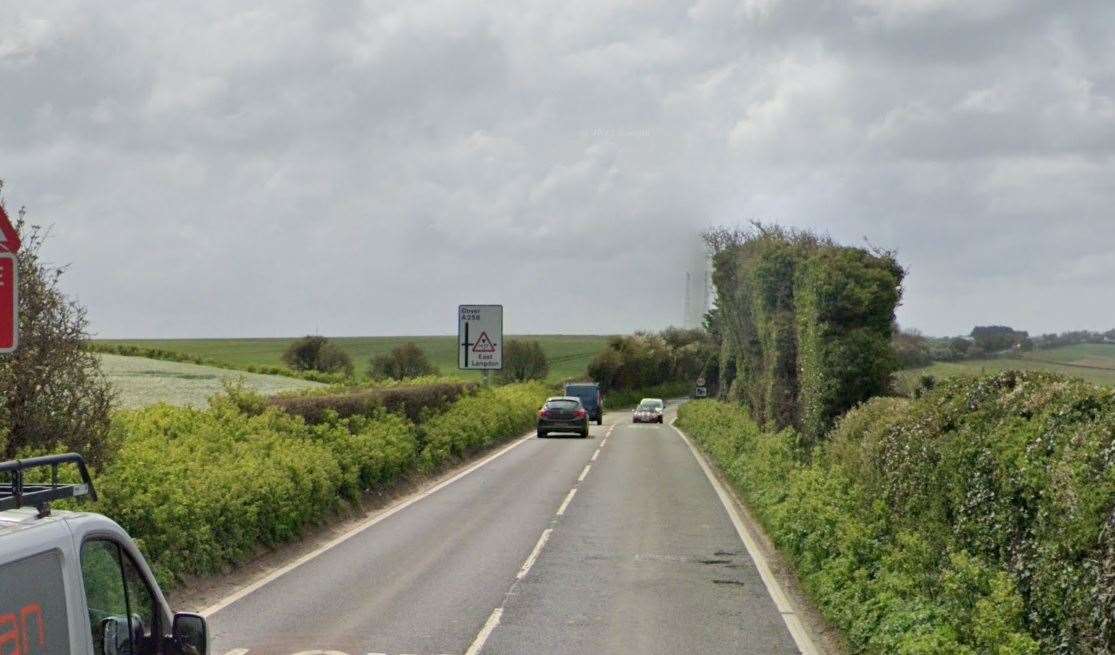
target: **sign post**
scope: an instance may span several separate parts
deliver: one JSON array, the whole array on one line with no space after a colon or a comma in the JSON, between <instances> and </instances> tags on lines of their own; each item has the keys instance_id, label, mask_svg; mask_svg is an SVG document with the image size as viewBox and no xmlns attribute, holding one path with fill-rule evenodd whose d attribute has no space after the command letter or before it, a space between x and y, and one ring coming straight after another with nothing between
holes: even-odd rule
<instances>
[{"instance_id":1,"label":"sign post","mask_svg":"<svg viewBox=\"0 0 1115 655\"><path fill-rule=\"evenodd\" d=\"M490 384L491 371L502 369L503 336L503 305L460 305L458 309L458 362L460 370L485 370L485 381Z\"/></svg>"},{"instance_id":2,"label":"sign post","mask_svg":"<svg viewBox=\"0 0 1115 655\"><path fill-rule=\"evenodd\" d=\"M0 353L10 353L15 351L18 346L18 263L16 255L21 245L19 236L1 205L0 208L0 260Z\"/></svg>"}]
</instances>

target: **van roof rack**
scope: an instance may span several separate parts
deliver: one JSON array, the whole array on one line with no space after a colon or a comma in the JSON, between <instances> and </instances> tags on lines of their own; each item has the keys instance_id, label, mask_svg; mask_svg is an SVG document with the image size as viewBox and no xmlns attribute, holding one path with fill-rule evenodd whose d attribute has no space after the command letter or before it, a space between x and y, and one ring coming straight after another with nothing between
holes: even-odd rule
<instances>
[{"instance_id":1,"label":"van roof rack","mask_svg":"<svg viewBox=\"0 0 1115 655\"><path fill-rule=\"evenodd\" d=\"M0 482L0 511L32 506L38 509L40 518L50 515L49 502L53 501L87 496L95 501L97 496L83 456L73 453L68 453L0 462L0 478L7 474L8 480ZM58 483L58 467L64 464L76 464L82 479L81 484ZM51 483L25 483L23 474L30 469L51 467Z\"/></svg>"}]
</instances>

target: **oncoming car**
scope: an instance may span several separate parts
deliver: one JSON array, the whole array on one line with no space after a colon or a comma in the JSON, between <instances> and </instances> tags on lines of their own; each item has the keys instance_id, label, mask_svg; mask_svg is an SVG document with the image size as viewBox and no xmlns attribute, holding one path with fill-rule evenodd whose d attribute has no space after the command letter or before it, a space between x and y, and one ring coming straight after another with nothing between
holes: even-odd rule
<instances>
[{"instance_id":1,"label":"oncoming car","mask_svg":"<svg viewBox=\"0 0 1115 655\"><path fill-rule=\"evenodd\" d=\"M639 404L633 412L633 423L664 423L663 413L665 405L664 401L660 399L644 398Z\"/></svg>"},{"instance_id":2,"label":"oncoming car","mask_svg":"<svg viewBox=\"0 0 1115 655\"><path fill-rule=\"evenodd\" d=\"M120 526L100 514L51 510L48 502L88 496L95 501L96 494L83 459L79 455L69 454L0 462L0 653L67 655L207 655L209 648L206 620L197 614L173 613L138 548ZM41 479L57 480L57 468L64 464L77 464L83 483L77 484L41 483ZM39 475L44 467L51 470L50 475Z\"/></svg>"},{"instance_id":3,"label":"oncoming car","mask_svg":"<svg viewBox=\"0 0 1115 655\"><path fill-rule=\"evenodd\" d=\"M538 438L544 438L553 433L562 432L579 434L583 438L587 437L589 432L588 413L578 398L569 396L549 398L538 412L537 433Z\"/></svg>"}]
</instances>

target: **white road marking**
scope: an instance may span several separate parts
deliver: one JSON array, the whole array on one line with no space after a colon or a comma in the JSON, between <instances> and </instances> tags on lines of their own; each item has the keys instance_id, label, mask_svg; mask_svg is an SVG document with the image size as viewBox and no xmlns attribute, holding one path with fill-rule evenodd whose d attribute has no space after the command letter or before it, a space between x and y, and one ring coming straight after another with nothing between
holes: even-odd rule
<instances>
[{"instance_id":1,"label":"white road marking","mask_svg":"<svg viewBox=\"0 0 1115 655\"><path fill-rule=\"evenodd\" d=\"M494 630L499 624L504 608L500 607L494 610L479 633L464 655L476 655L479 653Z\"/></svg>"},{"instance_id":2,"label":"white road marking","mask_svg":"<svg viewBox=\"0 0 1115 655\"><path fill-rule=\"evenodd\" d=\"M593 455L591 459L591 461L596 461L596 460L600 453L600 448L598 448Z\"/></svg>"},{"instance_id":3,"label":"white road marking","mask_svg":"<svg viewBox=\"0 0 1115 655\"><path fill-rule=\"evenodd\" d=\"M591 464L588 464L583 470L578 479L578 482L583 482L585 478L589 472L591 468Z\"/></svg>"},{"instance_id":4,"label":"white road marking","mask_svg":"<svg viewBox=\"0 0 1115 655\"><path fill-rule=\"evenodd\" d=\"M558 516L562 516L576 493L578 489L574 488L569 492L560 506L556 514Z\"/></svg>"},{"instance_id":5,"label":"white road marking","mask_svg":"<svg viewBox=\"0 0 1115 655\"><path fill-rule=\"evenodd\" d=\"M714 473L702 454L693 444L684 433L671 422L671 426L687 445L717 493L748 553L754 563L769 594L776 606L801 655L820 655L820 652L806 631L789 598L772 572L765 556L759 548L748 526L743 522L736 509L733 500Z\"/></svg>"},{"instance_id":6,"label":"white road marking","mask_svg":"<svg viewBox=\"0 0 1115 655\"><path fill-rule=\"evenodd\" d=\"M457 481L532 439L533 431L448 479L394 506L380 514L358 525L349 531L289 564L246 586L201 611L201 615L207 618L238 601L289 572L325 553L371 527Z\"/></svg>"},{"instance_id":7,"label":"white road marking","mask_svg":"<svg viewBox=\"0 0 1115 655\"><path fill-rule=\"evenodd\" d=\"M249 649L239 648L228 651L225 655L246 655L249 651Z\"/></svg>"},{"instance_id":8,"label":"white road marking","mask_svg":"<svg viewBox=\"0 0 1115 655\"><path fill-rule=\"evenodd\" d=\"M552 528L544 530L539 540L528 558L525 562L516 576L516 580L520 580L526 576L540 555L552 532Z\"/></svg>"}]
</instances>

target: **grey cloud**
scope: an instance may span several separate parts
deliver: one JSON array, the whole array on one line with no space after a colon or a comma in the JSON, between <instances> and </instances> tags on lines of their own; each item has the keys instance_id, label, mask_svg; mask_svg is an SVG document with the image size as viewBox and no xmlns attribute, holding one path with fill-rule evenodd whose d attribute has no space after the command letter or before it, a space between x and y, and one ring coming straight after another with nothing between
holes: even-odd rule
<instances>
[{"instance_id":1,"label":"grey cloud","mask_svg":"<svg viewBox=\"0 0 1115 655\"><path fill-rule=\"evenodd\" d=\"M701 227L758 218L826 231L843 240L896 248L911 272L900 320L938 334L965 331L975 322L1012 322L1032 331L1115 326L1109 248L1114 241L1112 162L1115 155L1115 9L1108 1L863 0L851 3L775 0L622 3L272 2L251 5L214 1L202 3L127 2L107 12L87 3L16 4L0 9L12 28L0 36L0 168L9 204L25 204L56 229L49 256L73 264L68 287L89 306L96 330L106 335L283 335L319 329L332 334L446 333L458 301L505 302L509 329L522 332L611 332L680 321L684 278Z\"/></svg>"}]
</instances>

